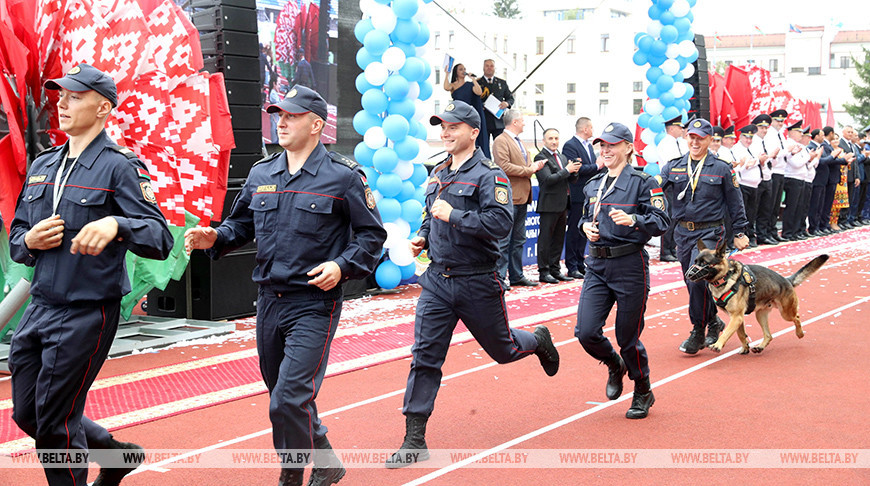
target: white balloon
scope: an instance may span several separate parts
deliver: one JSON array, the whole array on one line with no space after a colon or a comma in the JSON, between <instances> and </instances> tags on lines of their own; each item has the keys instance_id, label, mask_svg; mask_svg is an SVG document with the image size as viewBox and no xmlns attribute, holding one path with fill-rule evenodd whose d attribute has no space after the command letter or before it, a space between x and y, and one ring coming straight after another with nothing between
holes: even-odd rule
<instances>
[{"instance_id":1,"label":"white balloon","mask_svg":"<svg viewBox=\"0 0 870 486\"><path fill-rule=\"evenodd\" d=\"M669 76L673 76L679 72L680 70L679 62L674 59L667 59L662 63L660 67L663 73Z\"/></svg>"},{"instance_id":2,"label":"white balloon","mask_svg":"<svg viewBox=\"0 0 870 486\"><path fill-rule=\"evenodd\" d=\"M385 248L390 249L397 246L403 243L407 244L407 241L402 241L406 239L401 238L399 228L394 222L388 222L382 224L387 233L387 237L383 245Z\"/></svg>"},{"instance_id":3,"label":"white balloon","mask_svg":"<svg viewBox=\"0 0 870 486\"><path fill-rule=\"evenodd\" d=\"M414 262L414 258L407 240L404 240L404 244L399 244L389 249L389 259L399 266L406 266L411 264Z\"/></svg>"},{"instance_id":4,"label":"white balloon","mask_svg":"<svg viewBox=\"0 0 870 486\"><path fill-rule=\"evenodd\" d=\"M693 41L689 40L684 40L677 44L678 46L679 55L683 57L689 57L693 56L697 49Z\"/></svg>"},{"instance_id":5,"label":"white balloon","mask_svg":"<svg viewBox=\"0 0 870 486\"><path fill-rule=\"evenodd\" d=\"M391 7L384 5L376 4L370 11L373 25L375 28L387 33L392 33L396 26L397 22L397 18Z\"/></svg>"},{"instance_id":6,"label":"white balloon","mask_svg":"<svg viewBox=\"0 0 870 486\"><path fill-rule=\"evenodd\" d=\"M379 86L383 85L389 76L389 72L386 66L382 62L374 61L365 67L364 76L367 82L374 86Z\"/></svg>"},{"instance_id":7,"label":"white balloon","mask_svg":"<svg viewBox=\"0 0 870 486\"><path fill-rule=\"evenodd\" d=\"M651 130L647 128L641 132L641 140L647 145L652 145L654 142L656 134Z\"/></svg>"},{"instance_id":8,"label":"white balloon","mask_svg":"<svg viewBox=\"0 0 870 486\"><path fill-rule=\"evenodd\" d=\"M382 128L378 126L369 128L365 133L363 140L366 145L371 149L375 150L385 146L387 139L386 135L384 133Z\"/></svg>"},{"instance_id":9,"label":"white balloon","mask_svg":"<svg viewBox=\"0 0 870 486\"><path fill-rule=\"evenodd\" d=\"M422 100L416 99L415 104L416 110L413 118L416 120L421 120L428 114L428 110L425 104ZM417 84L418 87L417 90L419 93L419 83L411 83L413 84Z\"/></svg>"},{"instance_id":10,"label":"white balloon","mask_svg":"<svg viewBox=\"0 0 870 486\"><path fill-rule=\"evenodd\" d=\"M691 7L687 0L675 0L669 10L676 18L680 18L686 16L689 12Z\"/></svg>"},{"instance_id":11,"label":"white balloon","mask_svg":"<svg viewBox=\"0 0 870 486\"><path fill-rule=\"evenodd\" d=\"M430 154L430 149L429 145L427 141L418 139L418 144L420 145L420 149L417 156L413 161L414 164L422 164L427 161Z\"/></svg>"},{"instance_id":12,"label":"white balloon","mask_svg":"<svg viewBox=\"0 0 870 486\"><path fill-rule=\"evenodd\" d=\"M658 151L657 147L653 145L648 145L642 152L644 159L649 163L654 163L658 162L659 158Z\"/></svg>"},{"instance_id":13,"label":"white balloon","mask_svg":"<svg viewBox=\"0 0 870 486\"><path fill-rule=\"evenodd\" d=\"M648 23L647 30L648 34L655 38L659 38L661 31L663 26L660 21L656 20L652 20Z\"/></svg>"},{"instance_id":14,"label":"white balloon","mask_svg":"<svg viewBox=\"0 0 870 486\"><path fill-rule=\"evenodd\" d=\"M363 18L371 16L372 9L377 7L378 4L373 0L359 0L359 4L360 10L363 15Z\"/></svg>"},{"instance_id":15,"label":"white balloon","mask_svg":"<svg viewBox=\"0 0 870 486\"><path fill-rule=\"evenodd\" d=\"M673 43L672 44L668 44L666 52L666 57L669 59L674 59L679 56L679 44Z\"/></svg>"},{"instance_id":16,"label":"white balloon","mask_svg":"<svg viewBox=\"0 0 870 486\"><path fill-rule=\"evenodd\" d=\"M409 179L413 173L414 169L413 165L415 165L410 161L400 160L397 165L393 172L400 177L403 181Z\"/></svg>"},{"instance_id":17,"label":"white balloon","mask_svg":"<svg viewBox=\"0 0 870 486\"><path fill-rule=\"evenodd\" d=\"M382 56L382 63L386 66L389 71L397 71L405 64L406 56L403 50L395 46L387 49Z\"/></svg>"},{"instance_id":18,"label":"white balloon","mask_svg":"<svg viewBox=\"0 0 870 486\"><path fill-rule=\"evenodd\" d=\"M681 99L686 92L686 83L675 83L673 87L672 87L670 91L676 99Z\"/></svg>"},{"instance_id":19,"label":"white balloon","mask_svg":"<svg viewBox=\"0 0 870 486\"><path fill-rule=\"evenodd\" d=\"M648 113L652 116L660 115L664 109L664 107L661 102L657 99L650 99L645 102L644 108L644 112ZM378 127L372 127L375 128L380 128ZM368 134L368 130L366 133Z\"/></svg>"},{"instance_id":20,"label":"white balloon","mask_svg":"<svg viewBox=\"0 0 870 486\"><path fill-rule=\"evenodd\" d=\"M400 218L394 221L395 224L398 230L397 234L401 239L406 240L410 237L410 227L409 223Z\"/></svg>"},{"instance_id":21,"label":"white balloon","mask_svg":"<svg viewBox=\"0 0 870 486\"><path fill-rule=\"evenodd\" d=\"M416 100L419 96L420 89L419 88L419 84L416 82L410 82L409 85L409 91L406 97L406 98Z\"/></svg>"},{"instance_id":22,"label":"white balloon","mask_svg":"<svg viewBox=\"0 0 870 486\"><path fill-rule=\"evenodd\" d=\"M687 64L685 68L682 70L683 78L686 79L690 78L694 73L695 71L693 64Z\"/></svg>"}]
</instances>

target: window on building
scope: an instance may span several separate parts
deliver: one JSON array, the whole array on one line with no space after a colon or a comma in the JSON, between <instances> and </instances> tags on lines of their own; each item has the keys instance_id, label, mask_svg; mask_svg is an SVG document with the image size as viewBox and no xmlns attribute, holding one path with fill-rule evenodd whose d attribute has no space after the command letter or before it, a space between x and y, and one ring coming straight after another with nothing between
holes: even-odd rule
<instances>
[{"instance_id":1,"label":"window on building","mask_svg":"<svg viewBox=\"0 0 870 486\"><path fill-rule=\"evenodd\" d=\"M433 43L435 51L440 49L440 32L435 32L434 34Z\"/></svg>"},{"instance_id":2,"label":"window on building","mask_svg":"<svg viewBox=\"0 0 870 486\"><path fill-rule=\"evenodd\" d=\"M748 64L753 65L755 64L755 60L753 59L749 59L745 62Z\"/></svg>"},{"instance_id":3,"label":"window on building","mask_svg":"<svg viewBox=\"0 0 870 486\"><path fill-rule=\"evenodd\" d=\"M543 94L544 92L544 84L535 84L535 90L536 94Z\"/></svg>"},{"instance_id":4,"label":"window on building","mask_svg":"<svg viewBox=\"0 0 870 486\"><path fill-rule=\"evenodd\" d=\"M572 116L576 115L576 108L575 101L573 100L568 100L566 105L567 115Z\"/></svg>"},{"instance_id":5,"label":"window on building","mask_svg":"<svg viewBox=\"0 0 870 486\"><path fill-rule=\"evenodd\" d=\"M609 50L609 34L601 34L601 52L608 52Z\"/></svg>"},{"instance_id":6,"label":"window on building","mask_svg":"<svg viewBox=\"0 0 870 486\"><path fill-rule=\"evenodd\" d=\"M450 31L448 37L448 49L452 49L453 48L454 40L454 32L452 31Z\"/></svg>"},{"instance_id":7,"label":"window on building","mask_svg":"<svg viewBox=\"0 0 870 486\"><path fill-rule=\"evenodd\" d=\"M537 37L536 42L536 54L539 55L543 55L544 53L544 38L542 37Z\"/></svg>"},{"instance_id":8,"label":"window on building","mask_svg":"<svg viewBox=\"0 0 870 486\"><path fill-rule=\"evenodd\" d=\"M778 59L770 59L769 62L769 71L772 72L777 72L779 71L778 66Z\"/></svg>"},{"instance_id":9,"label":"window on building","mask_svg":"<svg viewBox=\"0 0 870 486\"><path fill-rule=\"evenodd\" d=\"M435 102L434 100L434 111L435 113L439 113L441 112L440 105L440 101L436 100Z\"/></svg>"},{"instance_id":10,"label":"window on building","mask_svg":"<svg viewBox=\"0 0 870 486\"><path fill-rule=\"evenodd\" d=\"M635 81L634 83L633 81L633 92L642 92L643 90L643 83L639 81Z\"/></svg>"},{"instance_id":11,"label":"window on building","mask_svg":"<svg viewBox=\"0 0 870 486\"><path fill-rule=\"evenodd\" d=\"M839 68L846 69L850 68L851 64L851 60L849 56L841 56L840 59L840 64Z\"/></svg>"},{"instance_id":12,"label":"window on building","mask_svg":"<svg viewBox=\"0 0 870 486\"><path fill-rule=\"evenodd\" d=\"M506 35L503 40L503 53L507 54L508 52L508 39Z\"/></svg>"},{"instance_id":13,"label":"window on building","mask_svg":"<svg viewBox=\"0 0 870 486\"><path fill-rule=\"evenodd\" d=\"M568 53L571 54L575 53L575 38L576 37L572 36L568 38L566 42L567 50Z\"/></svg>"},{"instance_id":14,"label":"window on building","mask_svg":"<svg viewBox=\"0 0 870 486\"><path fill-rule=\"evenodd\" d=\"M641 113L643 101L642 99L633 99L633 114L636 115L642 114Z\"/></svg>"},{"instance_id":15,"label":"window on building","mask_svg":"<svg viewBox=\"0 0 870 486\"><path fill-rule=\"evenodd\" d=\"M441 84L440 75L441 77L441 70L439 69L434 69L435 79L435 85L437 86Z\"/></svg>"},{"instance_id":16,"label":"window on building","mask_svg":"<svg viewBox=\"0 0 870 486\"><path fill-rule=\"evenodd\" d=\"M599 116L603 116L601 117L607 116L608 107L609 103L609 100L604 99L600 99L602 100L599 100Z\"/></svg>"},{"instance_id":17,"label":"window on building","mask_svg":"<svg viewBox=\"0 0 870 486\"><path fill-rule=\"evenodd\" d=\"M625 12L614 10L611 9L611 18L618 18L627 17L628 14Z\"/></svg>"},{"instance_id":18,"label":"window on building","mask_svg":"<svg viewBox=\"0 0 870 486\"><path fill-rule=\"evenodd\" d=\"M801 73L805 71L805 68L803 67L792 67L791 70L792 73Z\"/></svg>"},{"instance_id":19,"label":"window on building","mask_svg":"<svg viewBox=\"0 0 870 486\"><path fill-rule=\"evenodd\" d=\"M535 103L535 111L536 115L541 116L545 115L544 114L544 101L542 100L536 100Z\"/></svg>"},{"instance_id":20,"label":"window on building","mask_svg":"<svg viewBox=\"0 0 870 486\"><path fill-rule=\"evenodd\" d=\"M571 93L576 93L576 83L567 83L567 88L566 92L570 94Z\"/></svg>"},{"instance_id":21,"label":"window on building","mask_svg":"<svg viewBox=\"0 0 870 486\"><path fill-rule=\"evenodd\" d=\"M497 51L498 43L497 44L498 39L496 34L492 38L492 49L493 51Z\"/></svg>"},{"instance_id":22,"label":"window on building","mask_svg":"<svg viewBox=\"0 0 870 486\"><path fill-rule=\"evenodd\" d=\"M607 82L601 82L600 85L599 92L602 93L608 93L609 91L609 83Z\"/></svg>"},{"instance_id":23,"label":"window on building","mask_svg":"<svg viewBox=\"0 0 870 486\"><path fill-rule=\"evenodd\" d=\"M523 60L523 72L527 72L528 70L528 56L525 54L524 53Z\"/></svg>"},{"instance_id":24,"label":"window on building","mask_svg":"<svg viewBox=\"0 0 870 486\"><path fill-rule=\"evenodd\" d=\"M809 67L808 70L808 75L819 75L821 74L820 67L816 66L818 67Z\"/></svg>"}]
</instances>

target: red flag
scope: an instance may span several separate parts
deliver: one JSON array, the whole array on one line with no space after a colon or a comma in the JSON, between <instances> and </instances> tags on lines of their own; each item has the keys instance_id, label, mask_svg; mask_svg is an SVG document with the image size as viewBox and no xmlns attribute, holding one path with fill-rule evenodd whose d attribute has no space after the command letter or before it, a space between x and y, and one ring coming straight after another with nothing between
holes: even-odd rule
<instances>
[{"instance_id":1,"label":"red flag","mask_svg":"<svg viewBox=\"0 0 870 486\"><path fill-rule=\"evenodd\" d=\"M639 125L636 125L635 131L634 144L634 154L636 158L637 165L642 167L648 164L641 155L646 145L641 139L641 134L643 130Z\"/></svg>"},{"instance_id":2,"label":"red flag","mask_svg":"<svg viewBox=\"0 0 870 486\"><path fill-rule=\"evenodd\" d=\"M733 65L729 65L726 77L726 87L731 96L734 110L736 117L734 123L738 128L748 124L750 119L749 110L752 100L752 87L750 83L748 72Z\"/></svg>"},{"instance_id":3,"label":"red flag","mask_svg":"<svg viewBox=\"0 0 870 486\"><path fill-rule=\"evenodd\" d=\"M711 124L721 126L719 121L722 92L724 91L724 83L719 84L718 78L722 77L713 71L708 72L709 87L710 93L709 92L710 106L710 120Z\"/></svg>"},{"instance_id":4,"label":"red flag","mask_svg":"<svg viewBox=\"0 0 870 486\"><path fill-rule=\"evenodd\" d=\"M6 163L0 163L0 213L8 234L12 220L14 216L15 208L18 196L23 186L25 176L18 171L14 164ZM0 161L10 161L14 159L11 137L7 135L0 140Z\"/></svg>"},{"instance_id":5,"label":"red flag","mask_svg":"<svg viewBox=\"0 0 870 486\"><path fill-rule=\"evenodd\" d=\"M828 98L826 113L826 126L835 127L835 124L833 108L830 98Z\"/></svg>"}]
</instances>

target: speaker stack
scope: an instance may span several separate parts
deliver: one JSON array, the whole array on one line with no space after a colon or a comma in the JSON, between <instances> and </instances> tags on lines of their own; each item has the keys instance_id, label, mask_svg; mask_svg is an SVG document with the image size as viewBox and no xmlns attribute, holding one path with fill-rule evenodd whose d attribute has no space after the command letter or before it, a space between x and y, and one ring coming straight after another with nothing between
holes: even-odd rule
<instances>
[{"instance_id":1,"label":"speaker stack","mask_svg":"<svg viewBox=\"0 0 870 486\"><path fill-rule=\"evenodd\" d=\"M695 44L698 50L699 55L697 60L692 64L695 68L695 73L685 81L694 87L694 97L690 99L690 106L688 114L689 118L698 117L710 120L710 93L707 58L706 54L705 39L703 35L695 34Z\"/></svg>"}]
</instances>

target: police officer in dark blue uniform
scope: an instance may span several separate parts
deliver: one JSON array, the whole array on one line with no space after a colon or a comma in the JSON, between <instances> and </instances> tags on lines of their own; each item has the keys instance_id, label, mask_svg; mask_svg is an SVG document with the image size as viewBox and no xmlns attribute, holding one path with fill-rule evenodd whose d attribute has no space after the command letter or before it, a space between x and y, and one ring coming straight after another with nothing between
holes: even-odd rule
<instances>
[{"instance_id":1,"label":"police officer in dark blue uniform","mask_svg":"<svg viewBox=\"0 0 870 486\"><path fill-rule=\"evenodd\" d=\"M608 365L609 375L606 388L607 399L617 399L623 392L623 377L627 372L635 384L633 402L625 417L633 419L645 418L654 400L650 385L647 353L639 338L644 325L644 313L650 287L649 258L644 246L652 237L661 235L668 229L670 221L663 191L655 178L632 167L630 161L633 151L633 133L621 123L611 123L593 143L600 143L600 157L608 171L595 175L584 187L585 203L582 227L590 242L586 279L580 296L575 333L587 354ZM609 340L603 336L602 328L615 302L618 307L615 330L620 353L615 352Z\"/></svg>"},{"instance_id":2,"label":"police officer in dark blue uniform","mask_svg":"<svg viewBox=\"0 0 870 486\"><path fill-rule=\"evenodd\" d=\"M217 229L204 227L187 230L186 249L208 249L207 254L216 259L257 238L257 253L253 279L259 286L257 309L257 343L261 372L270 394L270 418L273 425L273 443L283 463L279 485L302 485L304 467L311 459L311 454L296 451L314 451L314 467L308 485L324 485L336 483L347 473L326 439L327 427L319 420L314 402L324 377L331 342L336 331L342 307L342 283L349 279L360 279L371 273L377 264L386 237L373 195L359 166L340 154L326 151L319 139L327 117L327 104L315 91L303 86L294 86L282 101L267 108L267 112L280 114L277 130L280 144L285 150L255 164L228 217Z\"/></svg>"},{"instance_id":3,"label":"police officer in dark blue uniform","mask_svg":"<svg viewBox=\"0 0 870 486\"><path fill-rule=\"evenodd\" d=\"M684 275L698 254L697 243L701 239L708 248L714 248L724 236L724 220L726 213L731 215L734 234L734 247L742 250L748 246L750 240L743 234L748 224L738 181L730 165L708 151L712 136L712 126L707 120L697 119L689 123L689 153L665 165L660 175L663 187L671 186L675 194L671 214L675 221L675 237L680 261ZM680 350L688 354L696 354L701 347L715 343L725 325L717 315L717 308L705 282L693 282L685 279L689 295L689 316L694 328L689 337L681 344ZM707 332L705 341L705 325Z\"/></svg>"},{"instance_id":4,"label":"police officer in dark blue uniform","mask_svg":"<svg viewBox=\"0 0 870 486\"><path fill-rule=\"evenodd\" d=\"M83 416L86 396L108 354L118 326L121 298L131 290L125 267L126 251L151 259L166 259L174 242L153 193L147 168L130 150L114 143L104 131L106 119L118 102L115 84L109 76L87 64L76 65L62 78L46 81L44 89L60 91L58 107L60 129L70 135L66 144L46 150L32 162L10 229L10 249L13 260L35 268L31 288L32 299L12 338L9 361L12 378L13 418L22 430L35 439L37 450L63 450L71 452L64 466L44 469L50 485L87 485L88 460L75 460L91 448L91 459L121 459L104 455L110 449L134 449L141 452L139 445L115 441L106 429ZM139 465L131 463L122 468L103 468L94 485L118 485L122 477Z\"/></svg>"},{"instance_id":5,"label":"police officer in dark blue uniform","mask_svg":"<svg viewBox=\"0 0 870 486\"><path fill-rule=\"evenodd\" d=\"M388 468L403 467L430 458L425 441L425 428L434 406L442 375L441 371L455 326L459 318L486 352L498 363L507 363L537 354L547 375L552 376L558 371L559 356L546 326L538 326L534 333L510 328L504 301L504 287L496 272L500 240L511 232L513 208L509 182L503 171L474 146L480 130L480 117L472 107L462 101L454 101L445 107L445 112L430 118L431 125L441 125L441 137L449 157L433 170L426 192L426 213L417 237L410 241L412 251L415 255L427 247L431 263L419 282L422 289L417 305L412 363L405 394L403 412L406 417L406 434L400 449L385 462Z\"/></svg>"}]
</instances>

